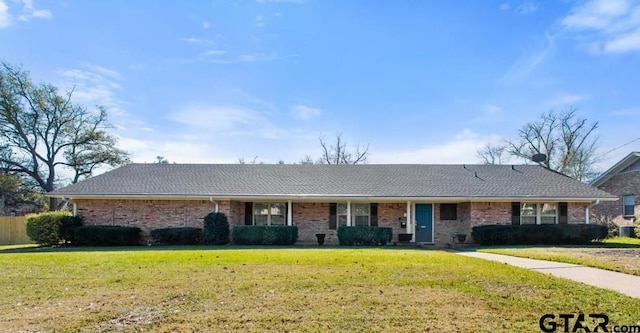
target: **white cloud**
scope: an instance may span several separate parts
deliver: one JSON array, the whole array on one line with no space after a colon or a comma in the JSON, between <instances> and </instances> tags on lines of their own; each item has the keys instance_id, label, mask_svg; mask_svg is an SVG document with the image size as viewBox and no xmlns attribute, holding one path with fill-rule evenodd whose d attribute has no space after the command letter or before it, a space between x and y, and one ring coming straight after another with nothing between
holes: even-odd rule
<instances>
[{"instance_id":1,"label":"white cloud","mask_svg":"<svg viewBox=\"0 0 640 333\"><path fill-rule=\"evenodd\" d=\"M276 54L256 53L251 53L235 55L228 55L228 52L225 50L221 50L211 49L213 50L208 50L199 54L196 59L191 59L187 61L201 61L220 64L227 64L246 63L255 62L270 61L275 60L280 58ZM291 57L296 55L292 55Z\"/></svg>"},{"instance_id":2,"label":"white cloud","mask_svg":"<svg viewBox=\"0 0 640 333\"><path fill-rule=\"evenodd\" d=\"M503 11L507 11L512 10L519 14L530 14L536 12L539 8L535 1L524 1L520 3L515 5L508 2L504 2L500 4L499 9Z\"/></svg>"},{"instance_id":3,"label":"white cloud","mask_svg":"<svg viewBox=\"0 0 640 333\"><path fill-rule=\"evenodd\" d=\"M588 96L572 93L559 93L545 101L548 106L553 108L557 108L569 106L572 106L585 100L588 99Z\"/></svg>"},{"instance_id":4,"label":"white cloud","mask_svg":"<svg viewBox=\"0 0 640 333\"><path fill-rule=\"evenodd\" d=\"M250 128L260 127L264 124L269 124L265 114L250 108L231 106L204 106L202 107L188 107L170 116L170 119L195 128L207 128L215 131L231 133L231 132L238 133L239 128L249 129Z\"/></svg>"},{"instance_id":5,"label":"white cloud","mask_svg":"<svg viewBox=\"0 0 640 333\"><path fill-rule=\"evenodd\" d=\"M306 105L298 104L299 105L294 105L292 106L290 111L291 115L298 119L307 120L320 116L322 114L321 110Z\"/></svg>"},{"instance_id":6,"label":"white cloud","mask_svg":"<svg viewBox=\"0 0 640 333\"><path fill-rule=\"evenodd\" d=\"M12 20L11 15L9 12L9 7L5 4L3 0L0 0L0 28L2 28L6 27L10 25Z\"/></svg>"},{"instance_id":7,"label":"white cloud","mask_svg":"<svg viewBox=\"0 0 640 333\"><path fill-rule=\"evenodd\" d=\"M200 55L203 56L217 56L224 55L228 52L225 50L207 50Z\"/></svg>"},{"instance_id":8,"label":"white cloud","mask_svg":"<svg viewBox=\"0 0 640 333\"><path fill-rule=\"evenodd\" d=\"M257 28L261 28L265 26L266 24L263 17L261 16L257 16L255 19L255 25Z\"/></svg>"},{"instance_id":9,"label":"white cloud","mask_svg":"<svg viewBox=\"0 0 640 333\"><path fill-rule=\"evenodd\" d=\"M623 53L633 51L640 51L640 29L633 32L621 35L612 39L604 45L604 53Z\"/></svg>"},{"instance_id":10,"label":"white cloud","mask_svg":"<svg viewBox=\"0 0 640 333\"><path fill-rule=\"evenodd\" d=\"M586 40L585 46L591 53L622 53L640 51L640 2L628 0L591 0L573 8L570 14L561 20L562 25L569 31L577 33L581 40Z\"/></svg>"},{"instance_id":11,"label":"white cloud","mask_svg":"<svg viewBox=\"0 0 640 333\"><path fill-rule=\"evenodd\" d=\"M538 6L532 1L526 1L518 6L515 10L519 13L522 14L528 14L536 12L538 10Z\"/></svg>"},{"instance_id":12,"label":"white cloud","mask_svg":"<svg viewBox=\"0 0 640 333\"><path fill-rule=\"evenodd\" d=\"M202 27L204 29L209 29L207 28L211 27L211 25L208 21L204 21L206 22L203 22Z\"/></svg>"},{"instance_id":13,"label":"white cloud","mask_svg":"<svg viewBox=\"0 0 640 333\"><path fill-rule=\"evenodd\" d=\"M88 64L80 68L72 69L65 69L58 71L65 81L60 85L67 90L73 89L73 100L89 107L96 105L100 105L106 107L109 113L117 115L126 115L124 108L125 103L117 97L117 92L122 89L121 85L117 82L121 79L121 74L116 71L100 66Z\"/></svg>"},{"instance_id":14,"label":"white cloud","mask_svg":"<svg viewBox=\"0 0 640 333\"><path fill-rule=\"evenodd\" d=\"M33 0L22 0L23 6L22 14L20 15L19 19L23 21L28 21L33 18L43 18L48 19L52 18L52 14L49 10L43 9L36 9L33 4Z\"/></svg>"},{"instance_id":15,"label":"white cloud","mask_svg":"<svg viewBox=\"0 0 640 333\"><path fill-rule=\"evenodd\" d=\"M484 110L485 114L492 115L498 115L502 113L503 112L503 108L497 105L493 104L487 104L486 106L485 104Z\"/></svg>"},{"instance_id":16,"label":"white cloud","mask_svg":"<svg viewBox=\"0 0 640 333\"><path fill-rule=\"evenodd\" d=\"M191 37L187 37L189 38L184 38L183 40L190 44L214 44L216 43L208 39L203 38Z\"/></svg>"},{"instance_id":17,"label":"white cloud","mask_svg":"<svg viewBox=\"0 0 640 333\"><path fill-rule=\"evenodd\" d=\"M529 50L523 51L521 57L512 65L504 76L503 79L510 82L521 82L528 78L532 73L552 55L555 50L555 36L545 33L545 38L543 43L535 50L531 51Z\"/></svg>"},{"instance_id":18,"label":"white cloud","mask_svg":"<svg viewBox=\"0 0 640 333\"><path fill-rule=\"evenodd\" d=\"M131 154L131 158L133 162L142 163L151 163L155 161L157 156L162 156L172 163L234 163L238 160L236 156L232 156L220 157L220 153L216 153L215 148L205 143L201 140L185 138L171 138L170 140L140 139L129 138L120 136L118 139L118 146Z\"/></svg>"},{"instance_id":19,"label":"white cloud","mask_svg":"<svg viewBox=\"0 0 640 333\"><path fill-rule=\"evenodd\" d=\"M477 155L477 151L481 149L488 143L499 143L502 138L496 135L484 136L480 136L469 129L465 129L450 141L421 147L414 149L402 151L394 151L380 152L372 150L369 160L373 163L392 163L399 164L403 163L416 164L422 163L429 164L459 164L466 163L470 164L477 163L481 163Z\"/></svg>"}]
</instances>

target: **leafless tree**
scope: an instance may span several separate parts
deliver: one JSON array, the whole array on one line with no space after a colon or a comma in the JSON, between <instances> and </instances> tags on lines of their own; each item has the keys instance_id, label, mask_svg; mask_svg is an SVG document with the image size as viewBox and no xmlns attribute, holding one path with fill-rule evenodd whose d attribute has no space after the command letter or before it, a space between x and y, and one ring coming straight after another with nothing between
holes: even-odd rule
<instances>
[{"instance_id":1,"label":"leafless tree","mask_svg":"<svg viewBox=\"0 0 640 333\"><path fill-rule=\"evenodd\" d=\"M238 164L264 164L264 162L259 162L258 160L258 156L256 155L249 161L245 160L245 158L243 157L238 157Z\"/></svg>"},{"instance_id":2,"label":"leafless tree","mask_svg":"<svg viewBox=\"0 0 640 333\"><path fill-rule=\"evenodd\" d=\"M506 140L506 148L509 154L528 160L535 154L546 154L547 160L540 163L545 167L562 173L581 181L588 181L597 174L594 166L598 159L596 152L598 138L594 132L598 127L598 122L589 122L584 118L578 117L576 108L570 108L560 112L551 111L540 116L538 120L524 125L518 132L517 140Z\"/></svg>"},{"instance_id":3,"label":"leafless tree","mask_svg":"<svg viewBox=\"0 0 640 333\"><path fill-rule=\"evenodd\" d=\"M156 155L156 161L153 163L158 164L169 164L169 161L163 156L158 155L157 157Z\"/></svg>"},{"instance_id":4,"label":"leafless tree","mask_svg":"<svg viewBox=\"0 0 640 333\"><path fill-rule=\"evenodd\" d=\"M84 178L91 176L97 167L106 165L117 166L128 162L128 154L123 150L116 148L117 138L106 131L112 127L108 124L106 111L102 106L95 112L89 110L85 107L72 102L72 90L61 95L55 86L48 84L34 84L26 71L0 62L0 162L7 173L15 174L43 190L47 192L55 190L59 169L65 169L71 172L71 182L75 183Z\"/></svg>"},{"instance_id":5,"label":"leafless tree","mask_svg":"<svg viewBox=\"0 0 640 333\"><path fill-rule=\"evenodd\" d=\"M366 163L369 153L369 145L364 146L358 144L350 150L346 142L342 138L341 134L336 135L335 143L329 144L322 135L319 139L322 150L322 154L320 163L325 164L359 164Z\"/></svg>"},{"instance_id":6,"label":"leafless tree","mask_svg":"<svg viewBox=\"0 0 640 333\"><path fill-rule=\"evenodd\" d=\"M503 164L504 159L503 156L506 152L506 145L500 145L486 144L481 150L477 152L478 156L483 162L485 164Z\"/></svg>"},{"instance_id":7,"label":"leafless tree","mask_svg":"<svg viewBox=\"0 0 640 333\"><path fill-rule=\"evenodd\" d=\"M306 155L300 160L299 164L316 164L316 163L310 155ZM317 162L321 164L320 160Z\"/></svg>"}]
</instances>

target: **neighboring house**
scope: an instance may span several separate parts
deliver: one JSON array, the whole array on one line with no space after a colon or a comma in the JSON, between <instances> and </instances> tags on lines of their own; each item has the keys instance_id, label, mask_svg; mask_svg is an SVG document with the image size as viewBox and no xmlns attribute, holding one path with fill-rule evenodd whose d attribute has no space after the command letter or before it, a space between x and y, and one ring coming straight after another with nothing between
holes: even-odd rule
<instances>
[{"instance_id":1,"label":"neighboring house","mask_svg":"<svg viewBox=\"0 0 640 333\"><path fill-rule=\"evenodd\" d=\"M612 218L613 222L619 225L632 225L635 218L640 217L640 207L638 207L640 198L640 152L632 152L593 181L592 180L591 185L598 188L615 195L621 199L616 202L605 202L595 207L594 212L596 216Z\"/></svg>"},{"instance_id":2,"label":"neighboring house","mask_svg":"<svg viewBox=\"0 0 640 333\"><path fill-rule=\"evenodd\" d=\"M324 233L328 243L337 243L337 227L363 225L392 227L395 242L400 234L410 234L413 242L440 245L451 243L453 233L470 235L472 226L492 224L524 224L589 223L589 209L596 203L617 199L612 195L558 173L536 165L259 165L130 164L117 169L50 193L50 196L71 200L75 213L84 216L86 224L138 226L147 234L152 229L164 227L202 226L202 218L211 211L220 211L228 216L231 225L296 225L299 230L299 242L316 242L316 233Z\"/></svg>"}]
</instances>

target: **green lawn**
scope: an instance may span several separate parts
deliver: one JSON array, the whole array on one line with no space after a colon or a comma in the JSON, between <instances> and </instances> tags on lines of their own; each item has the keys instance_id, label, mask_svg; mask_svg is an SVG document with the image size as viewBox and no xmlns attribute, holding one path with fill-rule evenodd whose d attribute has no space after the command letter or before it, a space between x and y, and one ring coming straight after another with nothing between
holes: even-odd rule
<instances>
[{"instance_id":1,"label":"green lawn","mask_svg":"<svg viewBox=\"0 0 640 333\"><path fill-rule=\"evenodd\" d=\"M439 250L338 248L292 248L182 247L178 248L138 247L132 248L75 250L0 249L0 283L2 294L0 301L0 331L49 332L144 332L301 331L322 332L328 331L453 332L539 331L538 319L545 313L606 313L611 324L640 325L640 301L611 292L492 262L465 257Z\"/></svg>"},{"instance_id":2,"label":"green lawn","mask_svg":"<svg viewBox=\"0 0 640 333\"><path fill-rule=\"evenodd\" d=\"M583 265L631 274L640 276L640 239L636 238L622 237L608 239L601 243L588 246L564 246L560 247L552 246L506 246L481 248L477 251L485 252L537 259L548 260Z\"/></svg>"}]
</instances>

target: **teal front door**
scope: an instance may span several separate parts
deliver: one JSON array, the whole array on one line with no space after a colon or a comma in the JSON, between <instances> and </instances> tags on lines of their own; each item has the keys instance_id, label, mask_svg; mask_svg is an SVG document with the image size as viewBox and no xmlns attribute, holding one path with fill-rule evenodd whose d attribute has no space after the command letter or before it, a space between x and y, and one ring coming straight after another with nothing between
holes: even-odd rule
<instances>
[{"instance_id":1,"label":"teal front door","mask_svg":"<svg viewBox=\"0 0 640 333\"><path fill-rule=\"evenodd\" d=\"M416 204L415 207L416 229L415 241L419 243L433 243L433 211L432 204Z\"/></svg>"}]
</instances>

